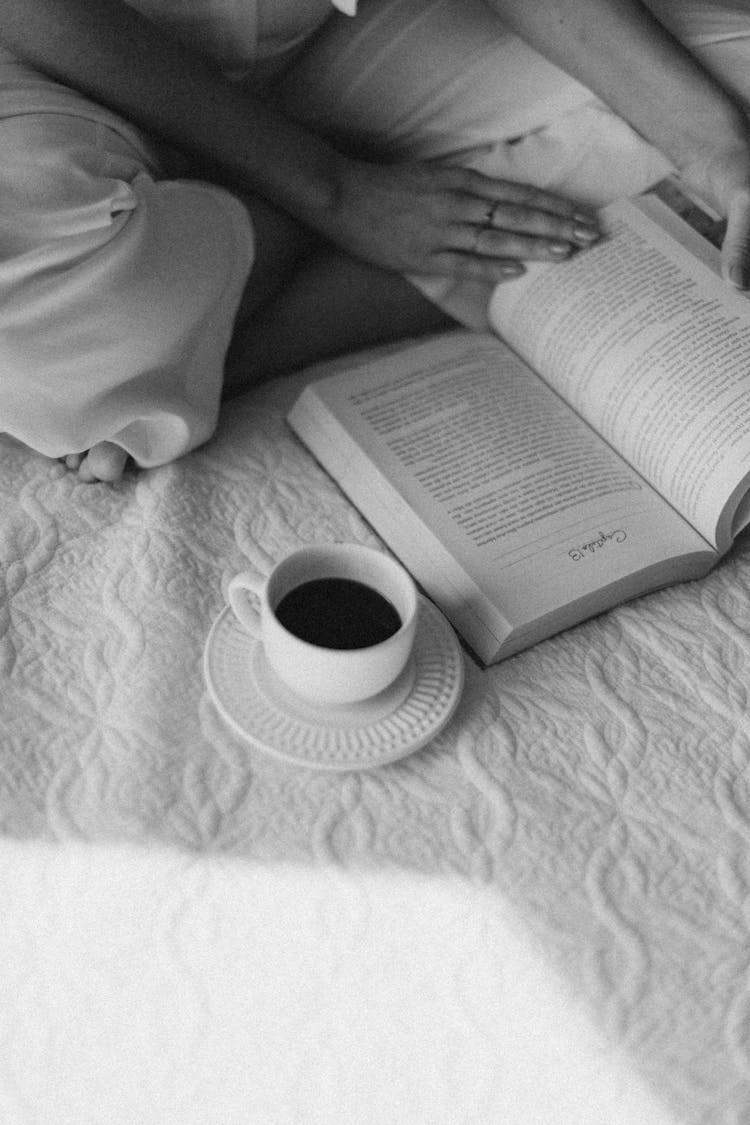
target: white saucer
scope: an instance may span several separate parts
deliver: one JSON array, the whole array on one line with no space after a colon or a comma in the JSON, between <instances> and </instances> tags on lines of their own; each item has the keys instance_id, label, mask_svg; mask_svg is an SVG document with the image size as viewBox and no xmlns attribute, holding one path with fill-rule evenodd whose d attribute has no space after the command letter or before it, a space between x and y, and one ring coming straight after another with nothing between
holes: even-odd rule
<instances>
[{"instance_id":1,"label":"white saucer","mask_svg":"<svg viewBox=\"0 0 750 1125\"><path fill-rule=\"evenodd\" d=\"M375 697L358 704L318 706L288 691L267 664L262 644L241 626L229 607L225 607L210 630L204 653L204 673L209 693L220 715L236 732L254 746L277 757L305 767L332 770L368 769L397 760L422 748L450 721L460 698L464 679L464 657L456 636L441 612L428 600L420 596L418 624L413 655L406 669L393 685Z\"/></svg>"}]
</instances>

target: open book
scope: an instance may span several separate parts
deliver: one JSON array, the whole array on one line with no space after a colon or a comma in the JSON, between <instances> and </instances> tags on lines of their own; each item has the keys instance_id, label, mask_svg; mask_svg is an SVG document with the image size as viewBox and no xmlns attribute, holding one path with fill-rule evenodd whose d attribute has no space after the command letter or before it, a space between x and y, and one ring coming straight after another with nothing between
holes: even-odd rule
<instances>
[{"instance_id":1,"label":"open book","mask_svg":"<svg viewBox=\"0 0 750 1125\"><path fill-rule=\"evenodd\" d=\"M456 330L308 385L288 416L293 429L448 617L483 663L494 662L623 601L671 583L705 576L750 518L750 300L720 280L718 250L660 198L652 195L611 205L602 212L606 238L562 264L529 266L526 275L495 289L490 318L498 336Z\"/></svg>"}]
</instances>

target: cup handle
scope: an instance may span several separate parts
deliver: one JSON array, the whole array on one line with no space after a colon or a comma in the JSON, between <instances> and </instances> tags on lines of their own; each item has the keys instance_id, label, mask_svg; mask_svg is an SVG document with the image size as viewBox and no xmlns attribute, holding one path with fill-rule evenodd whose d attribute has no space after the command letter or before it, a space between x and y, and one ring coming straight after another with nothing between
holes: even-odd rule
<instances>
[{"instance_id":1,"label":"cup handle","mask_svg":"<svg viewBox=\"0 0 750 1125\"><path fill-rule=\"evenodd\" d=\"M227 589L227 597L231 608L237 618L247 631L256 636L260 636L261 632L260 615L257 607L251 603L251 596L258 600L266 580L259 578L250 572L240 572L229 581Z\"/></svg>"}]
</instances>

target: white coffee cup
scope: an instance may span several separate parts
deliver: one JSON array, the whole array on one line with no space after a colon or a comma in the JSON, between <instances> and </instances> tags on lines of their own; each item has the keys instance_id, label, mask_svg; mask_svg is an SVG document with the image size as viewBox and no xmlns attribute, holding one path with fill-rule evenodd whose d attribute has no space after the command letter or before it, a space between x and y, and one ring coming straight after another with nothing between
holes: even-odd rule
<instances>
[{"instance_id":1,"label":"white coffee cup","mask_svg":"<svg viewBox=\"0 0 750 1125\"><path fill-rule=\"evenodd\" d=\"M243 571L229 581L227 593L230 605L239 622L262 641L268 664L289 689L303 698L322 704L347 704L369 699L389 687L406 667L413 648L417 622L418 602L416 587L411 577L400 564L382 552L357 544L330 544L304 547L283 558L265 579ZM342 648L316 643L290 630L279 619L276 612L286 595L296 590L295 599L303 599L312 588L298 589L321 579L347 579L376 591L396 611L395 631L384 639L360 647ZM351 612L348 619L354 621L356 614Z\"/></svg>"}]
</instances>

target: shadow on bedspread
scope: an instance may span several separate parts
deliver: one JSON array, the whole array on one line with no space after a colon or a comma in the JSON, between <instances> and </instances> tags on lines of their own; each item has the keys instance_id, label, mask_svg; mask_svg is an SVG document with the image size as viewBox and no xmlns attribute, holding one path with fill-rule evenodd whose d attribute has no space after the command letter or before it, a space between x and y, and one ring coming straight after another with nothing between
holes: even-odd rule
<instances>
[{"instance_id":1,"label":"shadow on bedspread","mask_svg":"<svg viewBox=\"0 0 750 1125\"><path fill-rule=\"evenodd\" d=\"M300 382L287 379L236 403L211 443L174 466L128 477L115 488L81 485L61 467L7 442L0 446L0 816L10 857L17 840L56 850L63 841L81 863L82 847L129 849L185 872L195 862L245 862L248 872L310 872L310 878L414 879L489 892L507 907L611 1041L622 1047L681 1122L739 1121L750 1115L746 910L750 885L750 749L746 688L750 680L750 551L741 544L708 579L635 602L484 673L470 665L465 697L452 725L421 754L368 774L324 774L288 767L247 747L224 726L203 688L203 644L231 575L242 567L264 565L300 543L332 538L375 542L374 536L287 430L282 418ZM125 878L126 893L138 896L137 881Z\"/></svg>"}]
</instances>

